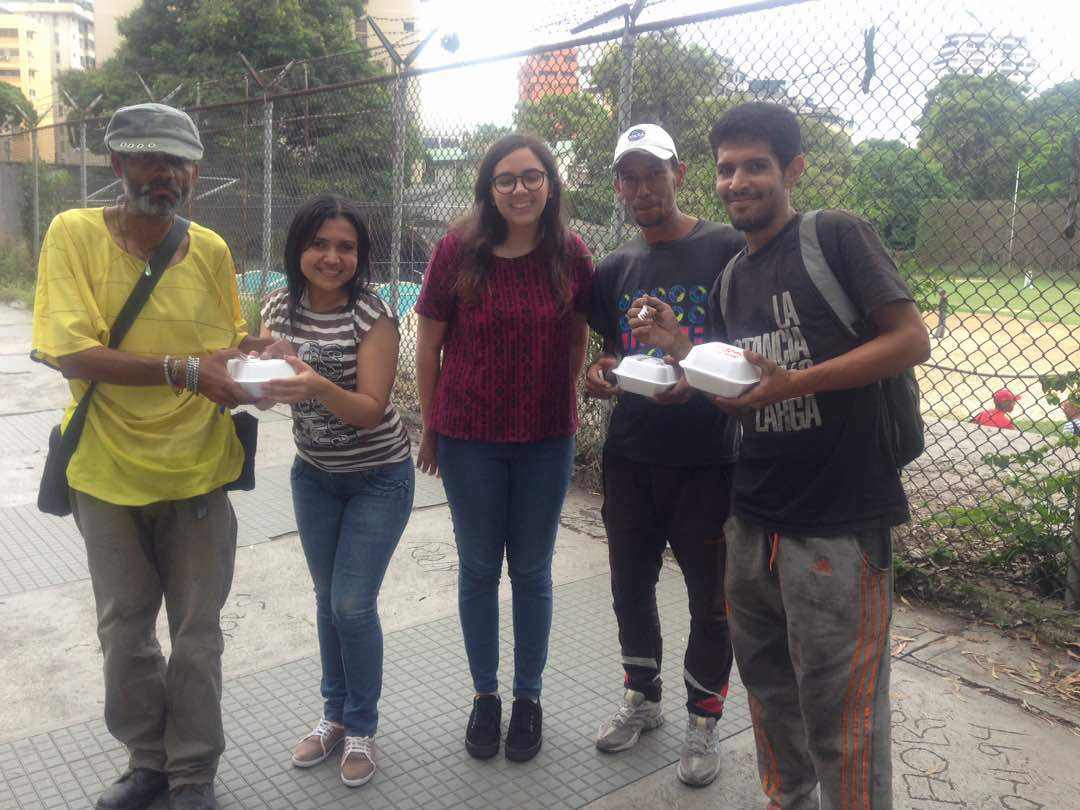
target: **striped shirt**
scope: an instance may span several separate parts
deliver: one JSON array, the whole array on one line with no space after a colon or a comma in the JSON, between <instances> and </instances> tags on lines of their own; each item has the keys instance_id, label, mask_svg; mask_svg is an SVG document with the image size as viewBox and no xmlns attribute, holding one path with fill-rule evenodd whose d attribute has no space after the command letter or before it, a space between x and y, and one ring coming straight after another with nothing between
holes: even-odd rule
<instances>
[{"instance_id":1,"label":"striped shirt","mask_svg":"<svg viewBox=\"0 0 1080 810\"><path fill-rule=\"evenodd\" d=\"M320 374L349 392L356 391L357 350L361 341L380 317L395 318L388 305L372 292L362 292L351 311L342 310L329 313L314 312L306 307L306 294L301 301L290 325L287 289L282 288L271 293L263 304L262 319L274 338L287 337L296 347L299 358ZM328 472L349 472L410 459L410 443L405 427L392 403L388 402L382 421L378 426L368 429L346 424L323 404L313 399L292 404L293 433L299 457Z\"/></svg>"}]
</instances>

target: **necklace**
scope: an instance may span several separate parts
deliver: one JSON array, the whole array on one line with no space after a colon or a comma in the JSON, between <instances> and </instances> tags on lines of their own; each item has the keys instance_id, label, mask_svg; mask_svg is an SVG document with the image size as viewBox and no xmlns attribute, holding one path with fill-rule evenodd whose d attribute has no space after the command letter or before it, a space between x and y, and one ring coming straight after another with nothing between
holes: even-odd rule
<instances>
[{"instance_id":1,"label":"necklace","mask_svg":"<svg viewBox=\"0 0 1080 810\"><path fill-rule=\"evenodd\" d=\"M117 233L122 243L124 252L143 262L144 266L143 273L148 276L152 274L149 264L149 259L152 251L144 251L137 245L133 251L128 238L128 233L124 215L127 211L127 203L126 198L120 197L115 212Z\"/></svg>"}]
</instances>

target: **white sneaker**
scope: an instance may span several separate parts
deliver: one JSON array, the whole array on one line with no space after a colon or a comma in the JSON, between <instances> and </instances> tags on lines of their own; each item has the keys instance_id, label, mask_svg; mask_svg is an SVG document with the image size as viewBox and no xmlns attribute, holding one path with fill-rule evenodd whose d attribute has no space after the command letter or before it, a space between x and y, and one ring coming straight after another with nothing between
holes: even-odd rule
<instances>
[{"instance_id":1,"label":"white sneaker","mask_svg":"<svg viewBox=\"0 0 1080 810\"><path fill-rule=\"evenodd\" d=\"M627 689L624 695L622 703L613 715L599 729L595 745L599 750L607 752L619 752L630 748L637 742L642 732L659 727L664 721L660 702L647 701L643 693Z\"/></svg>"},{"instance_id":2,"label":"white sneaker","mask_svg":"<svg viewBox=\"0 0 1080 810\"><path fill-rule=\"evenodd\" d=\"M717 718L691 715L689 717L685 743L677 769L677 775L680 781L690 786L700 787L710 784L718 775L720 768L719 733L717 729Z\"/></svg>"}]
</instances>

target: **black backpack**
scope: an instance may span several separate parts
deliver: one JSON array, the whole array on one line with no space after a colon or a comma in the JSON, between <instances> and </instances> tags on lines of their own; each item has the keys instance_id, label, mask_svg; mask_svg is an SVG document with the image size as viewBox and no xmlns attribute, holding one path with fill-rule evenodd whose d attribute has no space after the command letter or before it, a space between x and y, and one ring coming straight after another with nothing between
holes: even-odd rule
<instances>
[{"instance_id":1,"label":"black backpack","mask_svg":"<svg viewBox=\"0 0 1080 810\"><path fill-rule=\"evenodd\" d=\"M895 461L899 467L905 466L922 454L925 448L924 425L920 408L921 394L914 370L909 369L896 376L881 379L879 383L886 411L886 423ZM817 230L817 210L803 214L799 233L801 256L809 278L836 316L837 320L852 339L859 343L867 342L856 329L862 318L832 270L822 250ZM741 252L729 262L721 277L719 300L721 313L725 318L729 296L731 271Z\"/></svg>"}]
</instances>

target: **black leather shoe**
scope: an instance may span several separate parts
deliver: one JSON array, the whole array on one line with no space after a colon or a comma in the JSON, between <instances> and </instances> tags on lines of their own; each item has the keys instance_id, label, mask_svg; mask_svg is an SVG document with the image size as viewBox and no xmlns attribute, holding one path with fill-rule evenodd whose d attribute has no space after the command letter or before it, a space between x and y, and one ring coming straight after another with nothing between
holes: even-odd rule
<instances>
[{"instance_id":1,"label":"black leather shoe","mask_svg":"<svg viewBox=\"0 0 1080 810\"><path fill-rule=\"evenodd\" d=\"M104 792L95 805L96 810L145 810L161 792L168 788L166 773L146 768L135 768L127 770Z\"/></svg>"},{"instance_id":2,"label":"black leather shoe","mask_svg":"<svg viewBox=\"0 0 1080 810\"><path fill-rule=\"evenodd\" d=\"M473 758L486 759L492 757L498 752L501 736L501 700L498 695L484 694L475 697L472 711L468 723L465 742L467 751Z\"/></svg>"},{"instance_id":3,"label":"black leather shoe","mask_svg":"<svg viewBox=\"0 0 1080 810\"><path fill-rule=\"evenodd\" d=\"M170 790L169 799L169 810L221 810L215 798L213 783L184 784Z\"/></svg>"},{"instance_id":4,"label":"black leather shoe","mask_svg":"<svg viewBox=\"0 0 1080 810\"><path fill-rule=\"evenodd\" d=\"M540 750L542 741L542 710L539 702L525 698L514 699L504 750L506 758L513 761L522 762L532 759Z\"/></svg>"}]
</instances>

